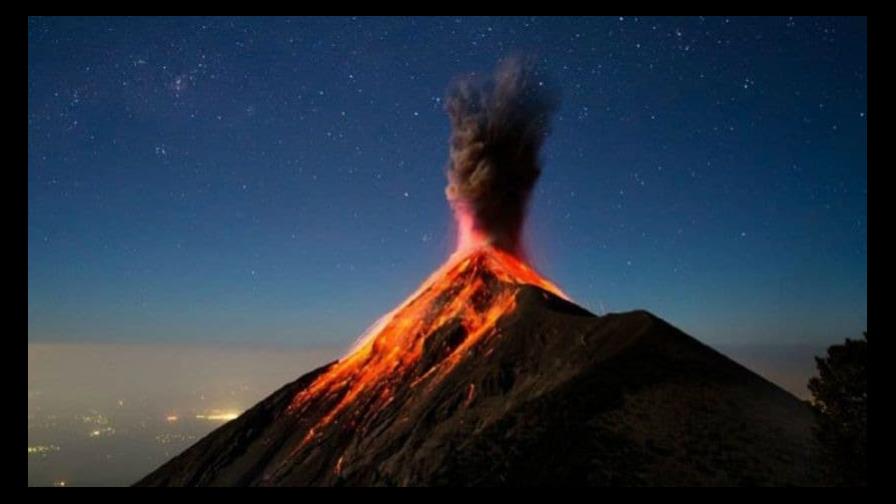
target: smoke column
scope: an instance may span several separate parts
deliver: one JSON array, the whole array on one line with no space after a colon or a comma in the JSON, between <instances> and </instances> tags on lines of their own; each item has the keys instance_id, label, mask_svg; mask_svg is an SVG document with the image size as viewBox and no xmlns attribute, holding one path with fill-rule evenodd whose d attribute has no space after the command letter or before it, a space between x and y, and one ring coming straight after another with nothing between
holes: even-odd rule
<instances>
[{"instance_id":1,"label":"smoke column","mask_svg":"<svg viewBox=\"0 0 896 504\"><path fill-rule=\"evenodd\" d=\"M458 80L450 90L445 107L451 121L450 156L447 172L448 182L446 193L459 227L459 250L488 242L522 258L521 233L530 194L540 174L539 151L549 130L549 121L558 101L532 63L513 57L500 63L492 76L486 79L471 77Z\"/></svg>"}]
</instances>

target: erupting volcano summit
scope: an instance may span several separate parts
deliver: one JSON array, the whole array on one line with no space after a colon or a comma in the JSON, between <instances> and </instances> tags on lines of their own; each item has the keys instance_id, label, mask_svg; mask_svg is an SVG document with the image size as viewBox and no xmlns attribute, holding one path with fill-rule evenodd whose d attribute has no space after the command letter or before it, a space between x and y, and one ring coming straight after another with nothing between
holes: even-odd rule
<instances>
[{"instance_id":1,"label":"erupting volcano summit","mask_svg":"<svg viewBox=\"0 0 896 504\"><path fill-rule=\"evenodd\" d=\"M781 389L645 311L597 316L578 306L526 262L521 235L529 195L540 173L539 154L556 100L535 68L519 60L508 60L489 79L460 79L445 104L453 127L446 193L458 222L458 250L403 303L376 323L344 358L320 368L287 385L141 480L138 485L591 485L819 484L818 456L812 432L814 420L808 407Z\"/></svg>"}]
</instances>

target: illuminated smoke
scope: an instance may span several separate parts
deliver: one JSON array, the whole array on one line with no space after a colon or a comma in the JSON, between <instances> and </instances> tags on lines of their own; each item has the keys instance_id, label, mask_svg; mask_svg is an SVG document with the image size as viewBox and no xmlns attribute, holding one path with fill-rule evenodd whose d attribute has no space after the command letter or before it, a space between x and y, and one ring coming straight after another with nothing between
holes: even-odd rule
<instances>
[{"instance_id":1,"label":"illuminated smoke","mask_svg":"<svg viewBox=\"0 0 896 504\"><path fill-rule=\"evenodd\" d=\"M446 101L446 108L452 126L446 195L453 209L459 228L459 250L487 242L522 257L521 234L530 193L540 174L539 151L549 129L549 120L557 104L556 96L532 63L518 58L502 61L492 77L484 79L472 77L461 79L453 86Z\"/></svg>"}]
</instances>

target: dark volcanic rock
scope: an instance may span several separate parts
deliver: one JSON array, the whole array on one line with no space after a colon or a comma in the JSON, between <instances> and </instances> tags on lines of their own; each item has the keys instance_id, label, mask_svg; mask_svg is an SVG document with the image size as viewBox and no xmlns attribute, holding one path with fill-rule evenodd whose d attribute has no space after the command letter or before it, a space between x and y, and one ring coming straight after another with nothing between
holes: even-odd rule
<instances>
[{"instance_id":1,"label":"dark volcanic rock","mask_svg":"<svg viewBox=\"0 0 896 504\"><path fill-rule=\"evenodd\" d=\"M498 321L494 334L474 345L448 374L430 386L401 386L388 406L364 413L363 421L342 424L298 450L310 426L305 416L285 412L292 399L327 369L327 365L288 384L233 421L227 423L137 483L141 486L232 485L820 485L817 450L812 433L814 419L808 407L790 394L643 310L600 317L532 285L517 287L515 309ZM463 327L449 322L430 336L417 374L453 351L466 337Z\"/></svg>"}]
</instances>

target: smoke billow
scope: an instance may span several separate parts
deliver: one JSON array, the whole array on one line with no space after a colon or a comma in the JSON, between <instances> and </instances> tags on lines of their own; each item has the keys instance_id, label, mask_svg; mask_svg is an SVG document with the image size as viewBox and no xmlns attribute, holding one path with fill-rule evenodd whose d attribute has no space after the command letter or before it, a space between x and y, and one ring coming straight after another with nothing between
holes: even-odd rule
<instances>
[{"instance_id":1,"label":"smoke billow","mask_svg":"<svg viewBox=\"0 0 896 504\"><path fill-rule=\"evenodd\" d=\"M468 245L474 236L516 254L521 254L521 232L530 194L540 174L539 152L549 129L549 120L557 105L556 94L552 92L531 62L515 58L501 62L492 77L484 79L467 78L459 80L449 92L445 107L452 125L446 194L460 226L461 247Z\"/></svg>"}]
</instances>

